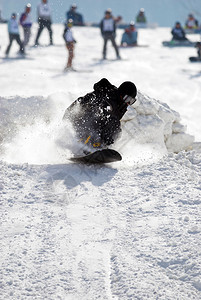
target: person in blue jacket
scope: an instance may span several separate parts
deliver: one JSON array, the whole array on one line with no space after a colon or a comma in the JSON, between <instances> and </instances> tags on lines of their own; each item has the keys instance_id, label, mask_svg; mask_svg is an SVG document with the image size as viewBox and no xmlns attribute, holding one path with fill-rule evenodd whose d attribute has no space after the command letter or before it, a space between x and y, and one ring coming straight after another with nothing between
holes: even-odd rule
<instances>
[{"instance_id":1,"label":"person in blue jacket","mask_svg":"<svg viewBox=\"0 0 201 300\"><path fill-rule=\"evenodd\" d=\"M185 32L180 23L181 22L176 22L174 27L171 32L172 36L172 39L175 40L183 41L188 40L186 37Z\"/></svg>"},{"instance_id":2,"label":"person in blue jacket","mask_svg":"<svg viewBox=\"0 0 201 300\"><path fill-rule=\"evenodd\" d=\"M137 44L137 39L138 33L136 29L135 24L133 21L131 21L129 27L125 29L125 31L122 36L121 42L121 46L136 46Z\"/></svg>"},{"instance_id":3,"label":"person in blue jacket","mask_svg":"<svg viewBox=\"0 0 201 300\"><path fill-rule=\"evenodd\" d=\"M77 6L74 2L74 4L72 4L69 11L68 11L66 15L67 19L67 20L72 19L73 21L74 26L84 26L84 23L83 16L75 10L77 10Z\"/></svg>"},{"instance_id":4,"label":"person in blue jacket","mask_svg":"<svg viewBox=\"0 0 201 300\"><path fill-rule=\"evenodd\" d=\"M19 54L24 54L24 49L23 44L20 38L18 22L17 23L17 18L16 13L13 13L11 16L10 20L8 22L8 26L9 40L9 44L6 50L5 54L8 56L10 51L10 49L14 40L17 42L20 47L19 52L21 53Z\"/></svg>"}]
</instances>

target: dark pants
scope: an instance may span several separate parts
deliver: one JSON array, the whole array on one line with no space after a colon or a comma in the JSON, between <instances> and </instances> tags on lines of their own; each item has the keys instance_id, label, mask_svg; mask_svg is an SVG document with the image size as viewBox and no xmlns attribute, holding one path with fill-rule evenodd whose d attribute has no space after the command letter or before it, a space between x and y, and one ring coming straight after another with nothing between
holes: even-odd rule
<instances>
[{"instance_id":1,"label":"dark pants","mask_svg":"<svg viewBox=\"0 0 201 300\"><path fill-rule=\"evenodd\" d=\"M104 59L106 56L106 52L107 42L110 40L115 50L117 57L119 57L119 51L117 45L115 41L115 37L113 33L109 34L103 34L104 43L103 50L103 55Z\"/></svg>"},{"instance_id":2,"label":"dark pants","mask_svg":"<svg viewBox=\"0 0 201 300\"><path fill-rule=\"evenodd\" d=\"M40 19L38 21L39 27L37 35L35 42L36 46L38 43L39 38L41 34L41 33L45 27L46 27L49 33L50 39L50 44L53 44L52 35L51 22L50 20L46 20L38 18Z\"/></svg>"},{"instance_id":3,"label":"dark pants","mask_svg":"<svg viewBox=\"0 0 201 300\"><path fill-rule=\"evenodd\" d=\"M19 44L20 48L20 53L22 53L23 55L24 51L23 45L21 41L20 36L19 34L11 34L10 32L9 37L9 39L10 41L6 51L6 55L8 55L10 51L10 49L14 40L17 40L15 41Z\"/></svg>"}]
</instances>

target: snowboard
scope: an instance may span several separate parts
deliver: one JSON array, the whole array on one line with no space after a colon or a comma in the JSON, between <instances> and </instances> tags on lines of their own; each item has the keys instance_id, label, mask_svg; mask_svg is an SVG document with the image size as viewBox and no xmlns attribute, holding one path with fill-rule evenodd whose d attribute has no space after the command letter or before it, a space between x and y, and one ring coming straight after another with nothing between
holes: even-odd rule
<instances>
[{"instance_id":1,"label":"snowboard","mask_svg":"<svg viewBox=\"0 0 201 300\"><path fill-rule=\"evenodd\" d=\"M189 57L190 62L201 62L201 58L199 57Z\"/></svg>"},{"instance_id":2,"label":"snowboard","mask_svg":"<svg viewBox=\"0 0 201 300\"><path fill-rule=\"evenodd\" d=\"M138 44L136 45L131 46L127 45L120 45L119 48L123 49L130 48L143 47L147 48L148 47L150 46L145 44L143 45Z\"/></svg>"},{"instance_id":3,"label":"snowboard","mask_svg":"<svg viewBox=\"0 0 201 300\"><path fill-rule=\"evenodd\" d=\"M201 33L201 29L199 28L191 28L193 29L186 28L185 31L186 34L200 34Z\"/></svg>"},{"instance_id":4,"label":"snowboard","mask_svg":"<svg viewBox=\"0 0 201 300\"><path fill-rule=\"evenodd\" d=\"M193 47L195 46L195 42L192 42L188 40L181 41L177 40L173 40L169 41L164 41L162 42L163 46L170 47Z\"/></svg>"},{"instance_id":5,"label":"snowboard","mask_svg":"<svg viewBox=\"0 0 201 300\"><path fill-rule=\"evenodd\" d=\"M63 73L65 74L77 72L80 73L91 73L94 71L90 69L70 69L68 70L64 70Z\"/></svg>"},{"instance_id":6,"label":"snowboard","mask_svg":"<svg viewBox=\"0 0 201 300\"><path fill-rule=\"evenodd\" d=\"M117 58L105 58L107 59L99 58L94 58L93 60L97 62L97 63L101 63L105 64L103 63L115 62L120 61L118 62L124 61L128 61L128 59L126 58L119 58L121 59Z\"/></svg>"},{"instance_id":7,"label":"snowboard","mask_svg":"<svg viewBox=\"0 0 201 300\"><path fill-rule=\"evenodd\" d=\"M2 57L0 58L6 61L13 60L18 60L31 59L25 55L19 55L17 56L8 56Z\"/></svg>"},{"instance_id":8,"label":"snowboard","mask_svg":"<svg viewBox=\"0 0 201 300\"><path fill-rule=\"evenodd\" d=\"M92 153L87 154L82 156L77 156L70 158L71 161L84 163L91 164L101 164L114 162L123 160L122 159L122 156L116 150L110 149L101 149L103 150L98 150Z\"/></svg>"}]
</instances>

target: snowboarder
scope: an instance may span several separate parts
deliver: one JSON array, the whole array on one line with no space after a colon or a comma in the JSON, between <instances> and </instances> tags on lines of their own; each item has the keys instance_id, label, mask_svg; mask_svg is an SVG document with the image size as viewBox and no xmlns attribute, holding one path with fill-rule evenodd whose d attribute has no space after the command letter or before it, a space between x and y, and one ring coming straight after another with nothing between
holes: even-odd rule
<instances>
[{"instance_id":1,"label":"snowboarder","mask_svg":"<svg viewBox=\"0 0 201 300\"><path fill-rule=\"evenodd\" d=\"M181 22L176 22L174 27L171 31L172 37L173 35L172 39L174 40L178 40L181 41L188 40L185 35L184 29L182 27L180 23Z\"/></svg>"},{"instance_id":2,"label":"snowboarder","mask_svg":"<svg viewBox=\"0 0 201 300\"><path fill-rule=\"evenodd\" d=\"M188 29L197 29L198 27L198 20L196 19L195 18L193 14L189 14L188 17L188 18L185 23L185 28Z\"/></svg>"},{"instance_id":3,"label":"snowboarder","mask_svg":"<svg viewBox=\"0 0 201 300\"><path fill-rule=\"evenodd\" d=\"M144 8L141 8L137 16L136 17L136 23L146 24L147 22L146 15L145 17L145 12Z\"/></svg>"},{"instance_id":4,"label":"snowboarder","mask_svg":"<svg viewBox=\"0 0 201 300\"><path fill-rule=\"evenodd\" d=\"M38 18L38 22L39 26L38 31L35 42L35 46L38 46L39 44L39 38L41 34L41 33L45 27L46 27L49 33L50 41L50 45L53 45L52 33L51 24L52 24L51 17L51 12L49 4L48 3L47 4L48 0L41 0L41 1L40 5L39 3L37 8Z\"/></svg>"},{"instance_id":5,"label":"snowboarder","mask_svg":"<svg viewBox=\"0 0 201 300\"><path fill-rule=\"evenodd\" d=\"M197 50L197 56L189 57L189 60L192 62L201 62L201 42L197 42L195 45L195 47Z\"/></svg>"},{"instance_id":6,"label":"snowboarder","mask_svg":"<svg viewBox=\"0 0 201 300\"><path fill-rule=\"evenodd\" d=\"M20 54L24 54L24 50L22 42L20 38L18 22L17 21L17 17L16 13L13 13L11 16L10 20L8 22L8 26L9 40L9 44L7 48L5 53L7 57L9 55L10 49L14 40L18 43L20 47L19 52Z\"/></svg>"},{"instance_id":7,"label":"snowboarder","mask_svg":"<svg viewBox=\"0 0 201 300\"><path fill-rule=\"evenodd\" d=\"M121 59L120 58L118 47L115 41L116 33L116 23L112 15L112 13L111 9L107 9L105 12L105 17L101 20L100 27L102 36L104 40L103 53L103 59L106 59L106 51L107 43L109 40L111 41L116 53L117 59Z\"/></svg>"},{"instance_id":8,"label":"snowboarder","mask_svg":"<svg viewBox=\"0 0 201 300\"><path fill-rule=\"evenodd\" d=\"M31 34L32 19L31 18L31 5L32 4L28 3L25 8L25 10L21 15L20 19L20 23L23 29L24 33L24 37L23 46L25 47L29 42Z\"/></svg>"},{"instance_id":9,"label":"snowboarder","mask_svg":"<svg viewBox=\"0 0 201 300\"><path fill-rule=\"evenodd\" d=\"M75 11L77 10L77 5L75 3L71 5L70 9L67 13L66 15L67 19L67 20L72 19L73 21L74 26L84 26L83 16L79 13Z\"/></svg>"},{"instance_id":10,"label":"snowboarder","mask_svg":"<svg viewBox=\"0 0 201 300\"><path fill-rule=\"evenodd\" d=\"M77 136L84 144L88 144L92 147L98 147L102 148L113 143L121 131L120 121L127 110L128 106L135 103L137 91L135 84L129 81L123 82L118 88L110 83L105 77L98 82L94 84L94 91L82 97L80 97L67 108L63 117L64 120L70 120L73 126Z\"/></svg>"},{"instance_id":11,"label":"snowboarder","mask_svg":"<svg viewBox=\"0 0 201 300\"><path fill-rule=\"evenodd\" d=\"M122 36L121 42L121 46L136 46L137 44L137 37L138 33L136 29L135 24L133 21L131 21L129 27L126 28L125 31Z\"/></svg>"},{"instance_id":12,"label":"snowboarder","mask_svg":"<svg viewBox=\"0 0 201 300\"><path fill-rule=\"evenodd\" d=\"M198 57L201 61L201 42L197 42L195 46L197 50Z\"/></svg>"},{"instance_id":13,"label":"snowboarder","mask_svg":"<svg viewBox=\"0 0 201 300\"><path fill-rule=\"evenodd\" d=\"M69 19L65 25L64 34L63 32L63 37L65 41L67 50L68 50L69 55L68 56L67 66L65 67L64 71L75 70L72 67L72 62L74 55L74 45L76 42L73 36L71 28L72 28L73 24L73 20L71 19Z\"/></svg>"}]
</instances>

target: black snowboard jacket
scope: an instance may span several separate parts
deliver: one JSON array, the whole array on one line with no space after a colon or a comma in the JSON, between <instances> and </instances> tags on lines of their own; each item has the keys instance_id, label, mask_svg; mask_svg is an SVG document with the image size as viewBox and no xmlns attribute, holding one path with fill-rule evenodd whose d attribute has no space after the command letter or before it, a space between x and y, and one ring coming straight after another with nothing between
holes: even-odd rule
<instances>
[{"instance_id":1,"label":"black snowboard jacket","mask_svg":"<svg viewBox=\"0 0 201 300\"><path fill-rule=\"evenodd\" d=\"M127 110L127 105L120 97L117 87L111 84L107 79L103 78L98 82L94 84L94 91L85 95L85 96L79 98L70 105L67 109L64 115L63 119L69 119L72 123L75 130L77 134L80 139L86 139L90 136L92 137L94 143L100 143L103 145L108 145L112 144L117 137L121 130L120 121L123 116Z\"/></svg>"}]
</instances>

